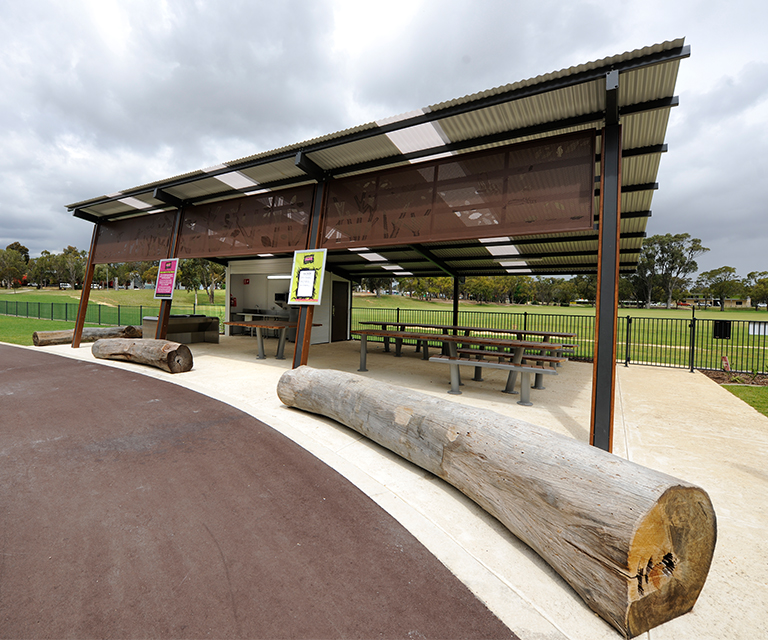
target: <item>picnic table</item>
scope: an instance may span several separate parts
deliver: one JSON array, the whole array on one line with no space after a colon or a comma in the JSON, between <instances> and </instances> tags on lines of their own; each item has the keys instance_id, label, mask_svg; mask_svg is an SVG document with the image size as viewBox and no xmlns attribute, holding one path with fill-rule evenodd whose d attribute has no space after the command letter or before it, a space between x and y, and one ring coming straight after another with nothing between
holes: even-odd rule
<instances>
[{"instance_id":1,"label":"picnic table","mask_svg":"<svg viewBox=\"0 0 768 640\"><path fill-rule=\"evenodd\" d=\"M265 320L255 321L229 321L224 323L225 325L247 327L245 328L256 329L257 334L258 354L258 359L266 359L262 330L278 330L279 334L279 338L276 359L284 359L284 350L285 346L287 329L291 328L295 328L299 325L296 321L276 320ZM317 323L312 326L322 326Z\"/></svg>"},{"instance_id":2,"label":"picnic table","mask_svg":"<svg viewBox=\"0 0 768 640\"><path fill-rule=\"evenodd\" d=\"M491 333L515 335L517 340L524 340L526 336L541 337L543 342L548 342L552 339L564 340L577 337L575 333L530 330L514 328L496 328L468 326L400 321L360 321L359 325L370 326L379 326L385 332L389 326L395 327L402 332L406 327L418 329L432 329L440 331L444 334L460 332L467 336L473 333ZM384 336L384 351L390 351L389 337ZM420 343L417 341L416 351L420 351ZM570 345L562 345L566 348Z\"/></svg>"},{"instance_id":3,"label":"picnic table","mask_svg":"<svg viewBox=\"0 0 768 640\"><path fill-rule=\"evenodd\" d=\"M403 339L409 339L424 343L425 354L430 362L442 363L450 365L451 385L451 394L461 394L459 366L466 365L475 367L475 380L483 380L479 375L479 370L486 367L509 370L505 393L515 393L514 388L518 373L521 373L521 399L519 404L530 405L530 374L536 374L536 383L534 388L543 389L541 382L543 374L556 374L555 368L548 368L538 364L524 364L523 360L526 349L536 349L542 351L557 352L562 350L563 345L558 343L477 336L416 332L394 331L375 329L361 329L350 332L360 336L360 371L367 371L367 337L389 337L395 340L395 356L400 358ZM462 350L469 344L481 349L478 353L500 356L499 362L482 359L463 358L459 356L458 343L462 343ZM426 343L430 340L441 341L448 351L447 355L428 357ZM511 353L505 353L504 349L509 349Z\"/></svg>"}]
</instances>

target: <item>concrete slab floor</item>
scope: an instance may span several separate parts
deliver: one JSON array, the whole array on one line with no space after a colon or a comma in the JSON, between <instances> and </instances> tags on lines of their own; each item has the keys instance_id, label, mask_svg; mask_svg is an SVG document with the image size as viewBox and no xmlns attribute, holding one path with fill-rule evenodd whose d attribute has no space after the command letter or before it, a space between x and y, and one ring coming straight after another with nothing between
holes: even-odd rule
<instances>
[{"instance_id":1,"label":"concrete slab floor","mask_svg":"<svg viewBox=\"0 0 768 640\"><path fill-rule=\"evenodd\" d=\"M618 634L587 608L571 588L533 552L475 504L447 484L332 420L285 407L275 394L279 376L291 367L293 345L287 345L285 361L274 358L278 340L266 340L267 360L257 360L256 340L246 337L223 337L220 344L193 343L194 370L174 375L149 367L104 360L102 364L130 369L178 384L218 399L247 412L280 431L346 477L404 525L521 638L533 640L566 638L575 640L616 639ZM651 640L768 637L768 507L768 419L698 372L646 366L618 366L613 453L701 486L710 494L718 519L718 542L708 580L692 612L639 636ZM505 381L505 372L485 369L483 383L463 374L463 394L450 396L448 368L424 362L409 346L398 359L377 345L369 349L367 377L421 391L446 400L484 408L540 425L582 441L588 441L592 365L570 361L545 380L546 390L532 392L533 407L516 405L516 397L500 393ZM311 346L308 365L357 373L360 346L356 341ZM43 348L67 357L93 361L89 344L74 349L66 345Z\"/></svg>"}]
</instances>

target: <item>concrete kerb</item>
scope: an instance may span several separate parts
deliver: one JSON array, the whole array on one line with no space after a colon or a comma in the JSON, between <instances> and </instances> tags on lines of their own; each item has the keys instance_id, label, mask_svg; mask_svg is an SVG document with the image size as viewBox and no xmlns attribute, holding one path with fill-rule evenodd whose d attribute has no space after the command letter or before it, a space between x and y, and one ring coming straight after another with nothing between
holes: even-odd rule
<instances>
[{"instance_id":1,"label":"concrete kerb","mask_svg":"<svg viewBox=\"0 0 768 640\"><path fill-rule=\"evenodd\" d=\"M256 360L256 349L247 338L231 337L218 344L190 344L196 362L193 371L175 375L126 363L99 361L107 365L126 368L178 384L233 405L277 429L350 480L411 531L501 619L522 638L617 638L615 631L594 615L558 575L489 515L445 483L329 419L286 408L275 395L277 380L291 365L290 352L285 361L274 360L272 340L267 343L268 360ZM768 581L763 570L768 558L768 543L763 534L768 524L768 512L762 498L768 488L768 475L762 469L768 453L768 420L699 373L691 374L684 370L635 366L617 368L617 400L614 433L614 453L702 486L709 492L718 515L719 539L709 579L693 611L648 633L651 638L752 638L768 634ZM591 398L591 364L568 362L546 391L534 391L535 406L522 408L502 393L505 375L502 371L478 384L467 379L462 396L448 396L449 381L443 369L436 371L409 350L398 360L374 347L369 357L370 371L362 375L416 389L450 401L483 407L541 425L586 442ZM358 373L359 348L356 342L312 346L309 365ZM65 356L92 361L89 344L76 350L64 345L44 349Z\"/></svg>"}]
</instances>

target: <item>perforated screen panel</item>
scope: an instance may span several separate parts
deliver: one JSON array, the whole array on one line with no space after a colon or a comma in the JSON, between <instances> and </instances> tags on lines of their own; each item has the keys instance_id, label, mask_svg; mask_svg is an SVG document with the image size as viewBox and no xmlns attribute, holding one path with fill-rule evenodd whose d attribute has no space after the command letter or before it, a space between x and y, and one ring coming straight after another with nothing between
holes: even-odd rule
<instances>
[{"instance_id":1,"label":"perforated screen panel","mask_svg":"<svg viewBox=\"0 0 768 640\"><path fill-rule=\"evenodd\" d=\"M514 236L591 229L593 221L595 142L595 130L582 132L490 150L333 181L329 184L324 221L323 246L330 248L373 246L504 236Z\"/></svg>"},{"instance_id":2,"label":"perforated screen panel","mask_svg":"<svg viewBox=\"0 0 768 640\"><path fill-rule=\"evenodd\" d=\"M108 222L100 223L94 253L94 262L98 264L161 260L167 257L174 223L175 212L167 212Z\"/></svg>"},{"instance_id":3,"label":"perforated screen panel","mask_svg":"<svg viewBox=\"0 0 768 640\"><path fill-rule=\"evenodd\" d=\"M180 242L179 258L200 258L222 256L252 255L262 253L290 252L306 248L309 220L314 187L310 185L295 188L186 208Z\"/></svg>"}]
</instances>

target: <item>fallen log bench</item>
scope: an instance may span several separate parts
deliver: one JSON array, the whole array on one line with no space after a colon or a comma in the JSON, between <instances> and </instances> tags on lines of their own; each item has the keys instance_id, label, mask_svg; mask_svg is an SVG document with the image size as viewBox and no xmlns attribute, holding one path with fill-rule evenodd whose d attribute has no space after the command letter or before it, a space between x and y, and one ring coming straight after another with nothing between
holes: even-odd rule
<instances>
[{"instance_id":1,"label":"fallen log bench","mask_svg":"<svg viewBox=\"0 0 768 640\"><path fill-rule=\"evenodd\" d=\"M301 367L283 373L277 387L278 398L286 405L332 418L450 483L482 507L531 548L568 582L592 610L629 638L691 611L705 582L716 543L716 517L707 493L698 486L634 463L550 430L493 412L448 402L442 399L350 373Z\"/></svg>"},{"instance_id":2,"label":"fallen log bench","mask_svg":"<svg viewBox=\"0 0 768 640\"><path fill-rule=\"evenodd\" d=\"M186 372L193 368L193 360L190 348L183 344L166 340L144 339L114 339L99 339L92 345L92 353L95 358L125 361L154 366L170 373Z\"/></svg>"},{"instance_id":3,"label":"fallen log bench","mask_svg":"<svg viewBox=\"0 0 768 640\"><path fill-rule=\"evenodd\" d=\"M82 333L81 342L93 342L99 339L106 338L142 338L142 330L140 327L130 326L104 327L83 327ZM38 331L33 333L33 344L36 346L46 346L62 344L71 344L73 340L74 330Z\"/></svg>"},{"instance_id":4,"label":"fallen log bench","mask_svg":"<svg viewBox=\"0 0 768 640\"><path fill-rule=\"evenodd\" d=\"M553 368L534 365L510 362L497 362L466 358L451 358L447 356L434 356L429 358L429 362L448 364L450 368L451 389L448 393L455 395L462 394L459 388L461 384L459 370L459 366L475 366L475 373L474 380L482 382L482 377L478 373L481 368L490 368L507 370L509 373L505 387L501 392L511 394L517 394L514 388L518 372L521 376L519 405L532 406L530 398L531 380L531 374L535 375L535 389L544 389L540 376L547 375L558 375Z\"/></svg>"}]
</instances>

